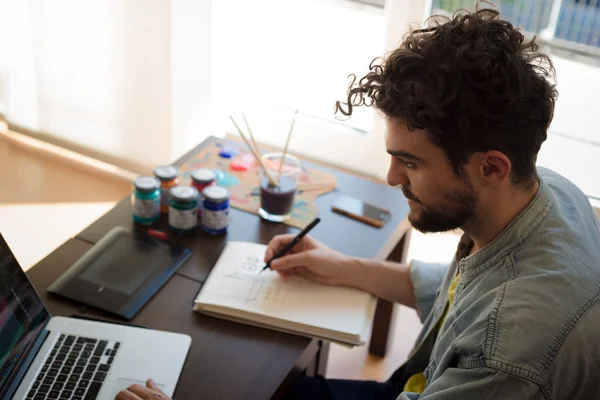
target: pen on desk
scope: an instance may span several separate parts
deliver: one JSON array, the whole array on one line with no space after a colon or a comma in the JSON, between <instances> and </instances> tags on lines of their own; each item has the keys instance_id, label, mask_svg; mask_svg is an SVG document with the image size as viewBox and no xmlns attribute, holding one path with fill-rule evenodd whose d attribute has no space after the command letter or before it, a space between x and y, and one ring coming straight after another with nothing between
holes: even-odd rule
<instances>
[{"instance_id":1,"label":"pen on desk","mask_svg":"<svg viewBox=\"0 0 600 400\"><path fill-rule=\"evenodd\" d=\"M261 271L261 272L269 268L272 261L285 255L309 232L320 222L320 218L316 218L298 234L292 241L282 248L267 262L265 266Z\"/></svg>"}]
</instances>

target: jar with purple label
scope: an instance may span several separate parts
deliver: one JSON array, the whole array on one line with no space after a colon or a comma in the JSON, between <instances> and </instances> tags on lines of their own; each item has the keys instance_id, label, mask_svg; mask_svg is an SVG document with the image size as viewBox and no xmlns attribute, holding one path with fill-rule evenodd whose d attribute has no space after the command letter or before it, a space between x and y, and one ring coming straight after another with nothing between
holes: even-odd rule
<instances>
[{"instance_id":1,"label":"jar with purple label","mask_svg":"<svg viewBox=\"0 0 600 400\"><path fill-rule=\"evenodd\" d=\"M201 225L203 230L210 234L216 235L223 234L227 232L229 213L229 193L225 188L218 186L209 186L203 190L202 194L203 198L201 218Z\"/></svg>"}]
</instances>

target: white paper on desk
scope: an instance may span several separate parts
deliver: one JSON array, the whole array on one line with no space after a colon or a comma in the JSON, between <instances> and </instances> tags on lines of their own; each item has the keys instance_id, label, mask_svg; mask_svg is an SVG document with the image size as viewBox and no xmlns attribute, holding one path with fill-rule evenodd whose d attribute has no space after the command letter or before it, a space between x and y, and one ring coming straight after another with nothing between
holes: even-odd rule
<instances>
[{"instance_id":1,"label":"white paper on desk","mask_svg":"<svg viewBox=\"0 0 600 400\"><path fill-rule=\"evenodd\" d=\"M290 328L286 321L357 337L355 344L364 343L374 312L374 298L369 294L352 288L327 286L314 283L300 277L294 276L283 279L276 273L270 270L261 272L266 246L258 244L242 242L228 242L196 300L197 304L218 306L229 309L245 311L244 315L234 314L238 318L256 319L265 325L275 325L282 328ZM258 316L270 317L268 322Z\"/></svg>"}]
</instances>

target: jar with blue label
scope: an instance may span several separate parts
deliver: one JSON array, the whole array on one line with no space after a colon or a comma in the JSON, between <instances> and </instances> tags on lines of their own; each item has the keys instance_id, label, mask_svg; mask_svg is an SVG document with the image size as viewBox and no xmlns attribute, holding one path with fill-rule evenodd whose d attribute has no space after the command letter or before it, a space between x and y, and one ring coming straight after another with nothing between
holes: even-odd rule
<instances>
[{"instance_id":1,"label":"jar with blue label","mask_svg":"<svg viewBox=\"0 0 600 400\"><path fill-rule=\"evenodd\" d=\"M203 198L203 209L201 215L201 221L202 229L206 232L215 235L227 233L229 206L229 193L225 188L218 186L209 186L203 190L202 194Z\"/></svg>"},{"instance_id":2,"label":"jar with blue label","mask_svg":"<svg viewBox=\"0 0 600 400\"><path fill-rule=\"evenodd\" d=\"M187 185L181 185L170 189L169 196L169 216L168 214L169 227L176 232L185 233L194 231L197 225L198 219L198 215L197 210L199 193L195 188Z\"/></svg>"},{"instance_id":3,"label":"jar with blue label","mask_svg":"<svg viewBox=\"0 0 600 400\"><path fill-rule=\"evenodd\" d=\"M203 190L207 187L215 184L216 180L215 174L212 170L204 168L205 169L198 169L193 171L191 175L191 185L199 191L200 195L199 197L200 205L198 208L198 213L201 215L203 198L202 194Z\"/></svg>"},{"instance_id":4,"label":"jar with blue label","mask_svg":"<svg viewBox=\"0 0 600 400\"><path fill-rule=\"evenodd\" d=\"M134 188L132 193L133 217L134 221L141 224L148 225L155 223L160 218L160 204L161 198L160 181L153 177L147 176L143 176L135 179L133 183Z\"/></svg>"}]
</instances>

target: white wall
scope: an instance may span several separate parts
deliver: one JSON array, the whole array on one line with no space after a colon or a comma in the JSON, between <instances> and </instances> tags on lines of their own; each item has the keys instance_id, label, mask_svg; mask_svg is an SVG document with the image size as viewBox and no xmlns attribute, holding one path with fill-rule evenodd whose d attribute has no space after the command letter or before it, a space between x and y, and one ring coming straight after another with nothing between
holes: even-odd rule
<instances>
[{"instance_id":1,"label":"white wall","mask_svg":"<svg viewBox=\"0 0 600 400\"><path fill-rule=\"evenodd\" d=\"M0 15L2 19L0 23L0 107L6 108L0 111L5 112L12 120L27 128L36 129L38 124L35 78L33 63L33 53L31 11L30 2L26 0L19 1L15 0L0 0Z\"/></svg>"},{"instance_id":2,"label":"white wall","mask_svg":"<svg viewBox=\"0 0 600 400\"><path fill-rule=\"evenodd\" d=\"M170 143L164 141L170 130L170 3L162 0L51 0L32 0L32 11L35 66L38 94L39 129L69 142L142 165L154 162L166 162L170 157Z\"/></svg>"},{"instance_id":3,"label":"white wall","mask_svg":"<svg viewBox=\"0 0 600 400\"><path fill-rule=\"evenodd\" d=\"M171 134L172 138L171 159L175 159L195 146L211 133L211 117L210 113L211 87L211 0L171 0Z\"/></svg>"}]
</instances>

